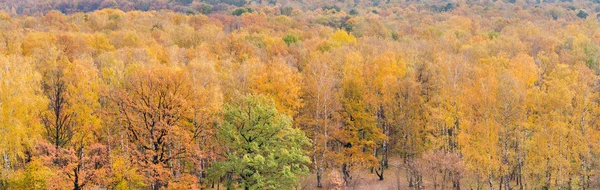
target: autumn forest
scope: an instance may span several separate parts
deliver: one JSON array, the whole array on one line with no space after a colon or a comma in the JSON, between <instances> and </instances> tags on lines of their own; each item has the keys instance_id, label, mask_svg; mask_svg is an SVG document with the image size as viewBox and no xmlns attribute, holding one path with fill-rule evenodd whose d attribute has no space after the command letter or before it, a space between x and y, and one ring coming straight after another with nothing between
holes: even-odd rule
<instances>
[{"instance_id":1,"label":"autumn forest","mask_svg":"<svg viewBox=\"0 0 600 190\"><path fill-rule=\"evenodd\" d=\"M0 0L0 189L284 189L600 189L600 11L600 1L592 0L154 0Z\"/></svg>"}]
</instances>

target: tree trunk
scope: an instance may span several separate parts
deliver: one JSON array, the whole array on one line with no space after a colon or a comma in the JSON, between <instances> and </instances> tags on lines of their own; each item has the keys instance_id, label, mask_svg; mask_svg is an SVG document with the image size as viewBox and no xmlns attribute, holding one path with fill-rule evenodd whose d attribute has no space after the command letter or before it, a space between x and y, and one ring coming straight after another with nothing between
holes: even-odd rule
<instances>
[{"instance_id":1,"label":"tree trunk","mask_svg":"<svg viewBox=\"0 0 600 190\"><path fill-rule=\"evenodd\" d=\"M422 189L424 187L423 184L422 176L421 175L417 173L417 189Z\"/></svg>"},{"instance_id":2,"label":"tree trunk","mask_svg":"<svg viewBox=\"0 0 600 190\"><path fill-rule=\"evenodd\" d=\"M454 189L456 190L460 190L461 187L459 186L461 186L460 181L460 177L458 173L454 173L453 176L452 180L453 186Z\"/></svg>"},{"instance_id":3,"label":"tree trunk","mask_svg":"<svg viewBox=\"0 0 600 190\"><path fill-rule=\"evenodd\" d=\"M322 188L322 183L321 181L322 177L322 173L320 164L318 159L317 146L318 142L317 141L318 137L317 139L319 128L319 126L317 125L314 130L313 148L313 160L315 173L317 181L317 186L318 188ZM317 120L318 123L318 117L316 120Z\"/></svg>"},{"instance_id":4,"label":"tree trunk","mask_svg":"<svg viewBox=\"0 0 600 190\"><path fill-rule=\"evenodd\" d=\"M78 167L73 170L74 172L74 178L73 182L74 188L72 189L77 190L81 190L81 188L79 184L79 176Z\"/></svg>"},{"instance_id":5,"label":"tree trunk","mask_svg":"<svg viewBox=\"0 0 600 190\"><path fill-rule=\"evenodd\" d=\"M377 169L375 171L376 174L379 178L379 180L384 180L384 175L383 177L384 171L384 166L382 165Z\"/></svg>"},{"instance_id":6,"label":"tree trunk","mask_svg":"<svg viewBox=\"0 0 600 190\"><path fill-rule=\"evenodd\" d=\"M4 169L5 174L8 174L8 170L9 171L11 167L11 163L9 157L9 156L6 152L4 155L3 153L4 164L3 168L4 167L3 171Z\"/></svg>"},{"instance_id":7,"label":"tree trunk","mask_svg":"<svg viewBox=\"0 0 600 190\"><path fill-rule=\"evenodd\" d=\"M412 170L407 173L409 173L408 177L409 177L408 181L409 185L409 187L414 187L413 181L413 177L414 175Z\"/></svg>"},{"instance_id":8,"label":"tree trunk","mask_svg":"<svg viewBox=\"0 0 600 190\"><path fill-rule=\"evenodd\" d=\"M345 162L342 166L342 171L344 182L347 183L353 178L351 177L349 171L350 173L348 165Z\"/></svg>"},{"instance_id":9,"label":"tree trunk","mask_svg":"<svg viewBox=\"0 0 600 190\"><path fill-rule=\"evenodd\" d=\"M318 188L322 188L321 175L322 174L318 174L316 175L317 181L317 186Z\"/></svg>"},{"instance_id":10,"label":"tree trunk","mask_svg":"<svg viewBox=\"0 0 600 190\"><path fill-rule=\"evenodd\" d=\"M493 175L491 174L490 173L488 181L490 189L489 187L489 189L492 190L494 189L493 184Z\"/></svg>"}]
</instances>

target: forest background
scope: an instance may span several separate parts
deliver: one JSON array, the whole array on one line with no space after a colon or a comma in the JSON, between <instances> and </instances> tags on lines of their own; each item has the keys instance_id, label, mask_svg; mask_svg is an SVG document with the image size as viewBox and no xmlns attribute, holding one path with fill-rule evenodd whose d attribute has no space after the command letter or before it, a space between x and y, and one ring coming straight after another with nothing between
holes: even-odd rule
<instances>
[{"instance_id":1,"label":"forest background","mask_svg":"<svg viewBox=\"0 0 600 190\"><path fill-rule=\"evenodd\" d=\"M480 0L413 1L405 0L349 0L328 1L306 0L76 0L1 0L0 6L0 189L189 189L212 188L277 189L351 188L359 186L367 177L373 183L388 183L399 189L600 189L600 106L600 50L600 1Z\"/></svg>"}]
</instances>

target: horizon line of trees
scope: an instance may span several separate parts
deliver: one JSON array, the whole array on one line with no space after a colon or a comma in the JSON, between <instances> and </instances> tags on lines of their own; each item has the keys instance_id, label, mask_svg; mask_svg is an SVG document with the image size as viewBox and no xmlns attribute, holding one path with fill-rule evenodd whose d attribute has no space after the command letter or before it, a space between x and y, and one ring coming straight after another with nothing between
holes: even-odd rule
<instances>
[{"instance_id":1,"label":"horizon line of trees","mask_svg":"<svg viewBox=\"0 0 600 190\"><path fill-rule=\"evenodd\" d=\"M576 10L579 17L585 17L593 12L598 12L600 3L598 0L589 0L574 2L571 0L502 0L494 1L490 0L482 1L468 1L462 0L440 1L435 0L431 1L380 0L331 1L324 1L304 0L300 1L280 0L161 0L156 1L144 0L80 0L76 1L64 0L29 0L25 1L19 0L5 0L0 3L4 11L14 16L20 15L41 16L53 10L61 11L64 14L72 14L81 12L85 13L92 12L104 9L117 9L125 11L155 11L168 10L188 14L205 14L229 12L237 8L248 8L259 9L276 6L290 11L296 9L304 11L323 9L334 9L338 12L342 10L349 12L355 12L359 9L364 9L373 12L378 12L379 9L385 9L393 7L421 6L433 12L447 12L462 6L471 7L493 7L500 3L519 6L523 9L534 9L549 6L555 6L571 10ZM552 16L561 16L556 13Z\"/></svg>"}]
</instances>

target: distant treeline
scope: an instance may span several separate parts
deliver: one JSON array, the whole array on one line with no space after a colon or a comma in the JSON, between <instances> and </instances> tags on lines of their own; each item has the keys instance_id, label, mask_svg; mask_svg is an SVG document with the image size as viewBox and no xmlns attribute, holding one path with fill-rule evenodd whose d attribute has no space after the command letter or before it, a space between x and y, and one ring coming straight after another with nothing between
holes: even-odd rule
<instances>
[{"instance_id":1,"label":"distant treeline","mask_svg":"<svg viewBox=\"0 0 600 190\"><path fill-rule=\"evenodd\" d=\"M598 12L600 9L596 5L600 4L600 0L588 0L574 2L579 6L575 6L573 0L485 0L481 1L463 0L351 0L281 0L80 0L76 1L70 0L0 0L0 5L4 11L13 15L28 15L37 16L42 15L52 10L58 10L65 14L81 12L92 12L98 10L109 8L119 9L125 11L133 11L170 10L190 14L208 14L216 12L230 11L238 7L244 7L249 6L256 7L273 6L286 7L304 10L329 9L334 8L338 11L342 10L349 12L358 8L364 8L368 7L377 8L384 8L392 6L407 6L411 4L422 4L429 8L432 12L443 12L450 11L461 5L472 6L490 7L495 6L496 2L525 5L525 8L541 8L542 5L553 4L569 9L591 9L581 11L582 16L590 12ZM373 10L375 14L378 10Z\"/></svg>"}]
</instances>

